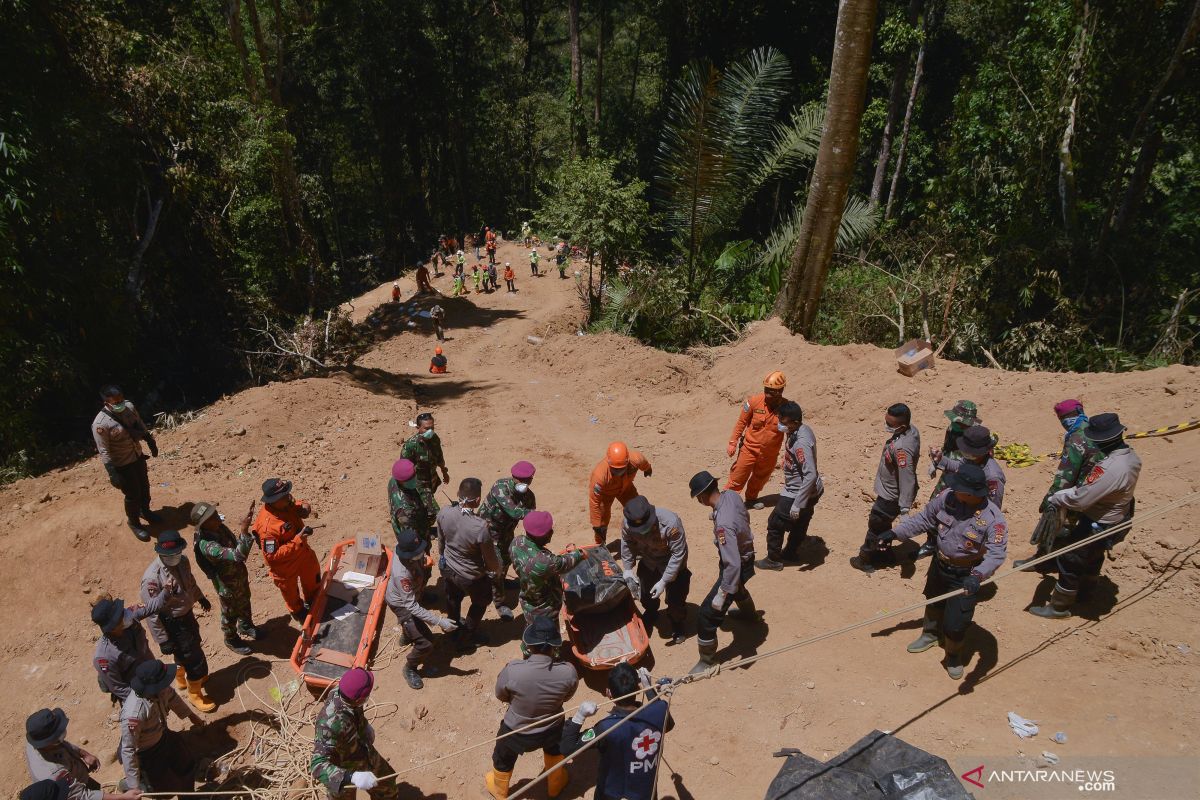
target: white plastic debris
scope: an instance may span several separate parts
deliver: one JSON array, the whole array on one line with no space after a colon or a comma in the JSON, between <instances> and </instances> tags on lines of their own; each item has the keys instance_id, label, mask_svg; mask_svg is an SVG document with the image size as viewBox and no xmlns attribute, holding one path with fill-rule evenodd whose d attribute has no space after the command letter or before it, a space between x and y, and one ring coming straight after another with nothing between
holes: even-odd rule
<instances>
[{"instance_id":1,"label":"white plastic debris","mask_svg":"<svg viewBox=\"0 0 1200 800\"><path fill-rule=\"evenodd\" d=\"M1011 711L1007 715L1009 724L1014 733L1023 739L1032 737L1038 735L1039 729L1036 721L1025 719L1015 712Z\"/></svg>"}]
</instances>

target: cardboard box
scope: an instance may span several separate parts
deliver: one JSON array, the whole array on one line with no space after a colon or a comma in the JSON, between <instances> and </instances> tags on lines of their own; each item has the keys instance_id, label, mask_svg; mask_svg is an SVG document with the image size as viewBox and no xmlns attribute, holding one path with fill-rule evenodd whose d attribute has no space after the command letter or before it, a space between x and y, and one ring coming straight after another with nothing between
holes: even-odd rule
<instances>
[{"instance_id":1,"label":"cardboard box","mask_svg":"<svg viewBox=\"0 0 1200 800\"><path fill-rule=\"evenodd\" d=\"M911 377L923 370L933 366L935 360L931 343L922 339L912 339L893 351L897 359L898 371L903 375Z\"/></svg>"},{"instance_id":2,"label":"cardboard box","mask_svg":"<svg viewBox=\"0 0 1200 800\"><path fill-rule=\"evenodd\" d=\"M346 563L352 566L353 571L375 576L380 570L383 551L381 540L378 534L370 533L360 533L356 538L354 547L353 559L347 558Z\"/></svg>"}]
</instances>

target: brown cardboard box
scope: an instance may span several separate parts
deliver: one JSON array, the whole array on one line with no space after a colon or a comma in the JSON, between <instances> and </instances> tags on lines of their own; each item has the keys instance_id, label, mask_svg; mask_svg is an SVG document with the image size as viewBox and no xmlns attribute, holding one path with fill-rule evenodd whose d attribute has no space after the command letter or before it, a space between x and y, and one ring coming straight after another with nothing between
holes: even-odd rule
<instances>
[{"instance_id":1,"label":"brown cardboard box","mask_svg":"<svg viewBox=\"0 0 1200 800\"><path fill-rule=\"evenodd\" d=\"M935 360L931 343L921 339L912 339L894 350L897 361L898 371L902 374L910 377L923 370L933 366Z\"/></svg>"},{"instance_id":2,"label":"brown cardboard box","mask_svg":"<svg viewBox=\"0 0 1200 800\"><path fill-rule=\"evenodd\" d=\"M360 533L356 538L354 549L355 551L353 560L347 559L347 563L352 563L354 571L370 575L375 575L379 572L383 551L381 539L378 534L370 533Z\"/></svg>"}]
</instances>

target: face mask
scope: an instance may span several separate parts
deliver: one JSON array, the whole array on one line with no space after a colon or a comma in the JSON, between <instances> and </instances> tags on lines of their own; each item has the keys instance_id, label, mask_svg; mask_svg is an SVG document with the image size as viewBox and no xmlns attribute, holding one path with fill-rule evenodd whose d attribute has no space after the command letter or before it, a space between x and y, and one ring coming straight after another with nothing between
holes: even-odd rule
<instances>
[{"instance_id":1,"label":"face mask","mask_svg":"<svg viewBox=\"0 0 1200 800\"><path fill-rule=\"evenodd\" d=\"M519 483L515 485L515 491L522 494L528 491L529 487L528 483Z\"/></svg>"},{"instance_id":2,"label":"face mask","mask_svg":"<svg viewBox=\"0 0 1200 800\"><path fill-rule=\"evenodd\" d=\"M1060 423L1064 429L1069 431L1074 426L1078 419L1078 415L1074 415L1066 417L1060 419Z\"/></svg>"},{"instance_id":3,"label":"face mask","mask_svg":"<svg viewBox=\"0 0 1200 800\"><path fill-rule=\"evenodd\" d=\"M777 425L777 430L782 433L788 433L789 429L785 424L779 423Z\"/></svg>"},{"instance_id":4,"label":"face mask","mask_svg":"<svg viewBox=\"0 0 1200 800\"><path fill-rule=\"evenodd\" d=\"M434 435L435 431L431 428L422 432L421 436L426 439L431 439Z\"/></svg>"},{"instance_id":5,"label":"face mask","mask_svg":"<svg viewBox=\"0 0 1200 800\"><path fill-rule=\"evenodd\" d=\"M889 434L894 434L898 429L898 428L885 424L883 427L885 431Z\"/></svg>"},{"instance_id":6,"label":"face mask","mask_svg":"<svg viewBox=\"0 0 1200 800\"><path fill-rule=\"evenodd\" d=\"M183 555L160 555L160 560L165 566L172 567L177 566L181 561Z\"/></svg>"},{"instance_id":7,"label":"face mask","mask_svg":"<svg viewBox=\"0 0 1200 800\"><path fill-rule=\"evenodd\" d=\"M117 413L121 413L126 410L127 404L126 400L116 404L112 404L110 407L113 412Z\"/></svg>"}]
</instances>

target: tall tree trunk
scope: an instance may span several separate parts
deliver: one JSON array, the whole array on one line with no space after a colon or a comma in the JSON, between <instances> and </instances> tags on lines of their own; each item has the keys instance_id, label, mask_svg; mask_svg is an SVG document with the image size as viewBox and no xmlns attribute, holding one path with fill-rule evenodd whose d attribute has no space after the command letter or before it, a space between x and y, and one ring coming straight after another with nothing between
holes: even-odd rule
<instances>
[{"instance_id":1,"label":"tall tree trunk","mask_svg":"<svg viewBox=\"0 0 1200 800\"><path fill-rule=\"evenodd\" d=\"M248 94L252 103L257 105L260 100L261 94L257 79L250 64L244 29L242 25L240 11L241 5L240 0L229 0L227 7L227 19L232 43L238 56L244 82L247 88Z\"/></svg>"},{"instance_id":2,"label":"tall tree trunk","mask_svg":"<svg viewBox=\"0 0 1200 800\"><path fill-rule=\"evenodd\" d=\"M775 310L792 330L807 337L811 335L832 256L856 161L878 0L840 0L829 84L826 119L818 154L808 192L800 234L792 257L787 280L776 302Z\"/></svg>"},{"instance_id":3,"label":"tall tree trunk","mask_svg":"<svg viewBox=\"0 0 1200 800\"><path fill-rule=\"evenodd\" d=\"M568 18L572 96L571 103L572 153L577 156L581 154L585 137L582 124L582 105L583 91L580 31L581 0L568 0Z\"/></svg>"},{"instance_id":4,"label":"tall tree trunk","mask_svg":"<svg viewBox=\"0 0 1200 800\"><path fill-rule=\"evenodd\" d=\"M895 170L893 174L883 217L883 221L887 221L890 217L897 192L899 180L903 169L909 135L911 119L923 75L923 67L926 48L924 39L919 49L913 76L913 81L904 116L901 137L898 149ZM928 21L925 28L927 34Z\"/></svg>"},{"instance_id":5,"label":"tall tree trunk","mask_svg":"<svg viewBox=\"0 0 1200 800\"><path fill-rule=\"evenodd\" d=\"M272 101L278 106L282 107L282 101L279 84L275 79L270 67L271 60L269 51L264 37L256 0L245 0L245 7L251 23L251 27L264 83L270 94Z\"/></svg>"},{"instance_id":6,"label":"tall tree trunk","mask_svg":"<svg viewBox=\"0 0 1200 800\"><path fill-rule=\"evenodd\" d=\"M642 29L640 24L634 23L636 27L635 42L635 51L632 66L632 75L630 88L629 103L631 109L634 107L641 64L642 46Z\"/></svg>"},{"instance_id":7,"label":"tall tree trunk","mask_svg":"<svg viewBox=\"0 0 1200 800\"><path fill-rule=\"evenodd\" d=\"M1075 136L1080 100L1080 84L1084 75L1091 18L1089 2L1084 0L1080 24L1073 50L1071 67L1068 73L1063 112L1067 116L1059 149L1059 177L1058 184L1063 225L1070 245L1069 252L1072 263L1082 254L1079 249L1076 183L1072 147Z\"/></svg>"},{"instance_id":8,"label":"tall tree trunk","mask_svg":"<svg viewBox=\"0 0 1200 800\"><path fill-rule=\"evenodd\" d=\"M890 160L893 139L896 131L900 124L912 54L911 50L906 50L896 57L893 67L893 77L889 94L888 107L869 199L869 207L873 211L879 207L887 174L887 167ZM907 12L908 23L913 26L917 24L924 0L910 0Z\"/></svg>"},{"instance_id":9,"label":"tall tree trunk","mask_svg":"<svg viewBox=\"0 0 1200 800\"><path fill-rule=\"evenodd\" d=\"M1110 206L1107 220L1098 237L1095 256L1099 257L1106 250L1112 235L1124 233L1133 222L1148 184L1149 174L1155 163L1162 141L1161 121L1154 121L1154 115L1168 86L1186 72L1185 56L1200 34L1200 0L1196 0L1186 22L1182 33L1170 60L1139 114L1128 141L1128 147L1138 151L1134 171L1123 191L1118 180L1117 192ZM1122 158L1119 167L1123 172L1125 162Z\"/></svg>"},{"instance_id":10,"label":"tall tree trunk","mask_svg":"<svg viewBox=\"0 0 1200 800\"><path fill-rule=\"evenodd\" d=\"M598 14L599 20L596 50L596 62L594 96L593 123L598 132L602 116L602 105L604 65L605 39L609 32L610 22L610 9L605 0L598 0L599 5Z\"/></svg>"}]
</instances>

